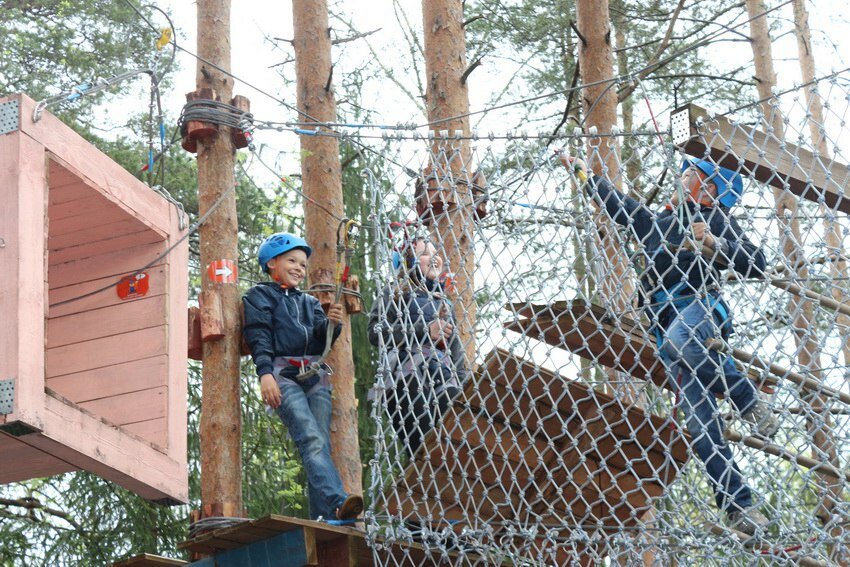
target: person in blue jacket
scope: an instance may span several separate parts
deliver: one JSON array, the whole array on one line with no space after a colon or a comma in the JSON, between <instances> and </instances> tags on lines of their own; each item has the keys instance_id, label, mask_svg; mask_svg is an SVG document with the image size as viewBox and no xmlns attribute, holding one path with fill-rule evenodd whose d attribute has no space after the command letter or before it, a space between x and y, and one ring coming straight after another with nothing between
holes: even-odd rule
<instances>
[{"instance_id":1,"label":"person in blue jacket","mask_svg":"<svg viewBox=\"0 0 850 567\"><path fill-rule=\"evenodd\" d=\"M369 316L368 332L370 342L377 347L383 341L389 363L388 374L381 385L387 392L387 409L399 440L409 456L413 456L421 445L426 434L435 427L468 376L464 348L456 331L451 302L446 296L440 280L444 262L431 241L417 236L407 241L394 262L399 271L400 285L386 288L374 303Z\"/></svg>"},{"instance_id":2,"label":"person in blue jacket","mask_svg":"<svg viewBox=\"0 0 850 567\"><path fill-rule=\"evenodd\" d=\"M738 370L731 359L705 347L708 339L727 339L733 330L729 309L720 292L720 270L729 266L744 277L763 278L766 262L763 251L750 241L730 211L744 191L740 174L709 161L687 157L681 165L681 185L675 189L669 203L660 211L653 211L639 201L620 192L606 179L595 175L584 183L585 191L614 222L625 227L641 246L642 265L640 300L647 313L669 376L683 397L682 404L693 446L705 466L714 488L717 507L725 512L728 526L751 535L764 530L769 523L758 508L725 440L715 395L728 397L743 419L753 424L755 433L770 439L777 433L778 422L752 382ZM583 160L560 156L565 166L571 164L580 178L588 178Z\"/></svg>"},{"instance_id":3,"label":"person in blue jacket","mask_svg":"<svg viewBox=\"0 0 850 567\"><path fill-rule=\"evenodd\" d=\"M317 299L300 291L298 287L306 275L307 261L313 251L303 238L284 232L271 235L259 246L258 259L264 272L270 275L273 281L260 283L249 290L243 298L245 317L243 335L250 348L260 381L262 398L267 405L276 410L297 446L307 475L309 508L312 519L349 520L357 517L363 510L362 496L347 494L331 457L329 436L332 407L329 368L323 364L315 371L310 371L312 365L319 364L326 345L329 324L334 323L333 341L340 334L343 309L339 304L331 305L327 315Z\"/></svg>"}]
</instances>

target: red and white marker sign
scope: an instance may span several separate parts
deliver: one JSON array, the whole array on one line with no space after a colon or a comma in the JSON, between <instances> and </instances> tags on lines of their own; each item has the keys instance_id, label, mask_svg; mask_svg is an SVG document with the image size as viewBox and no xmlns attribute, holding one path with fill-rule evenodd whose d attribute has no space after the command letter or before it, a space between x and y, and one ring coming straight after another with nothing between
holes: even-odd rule
<instances>
[{"instance_id":1,"label":"red and white marker sign","mask_svg":"<svg viewBox=\"0 0 850 567\"><path fill-rule=\"evenodd\" d=\"M207 273L210 281L218 283L234 283L237 281L238 273L237 262L232 260L222 259L210 263L207 268Z\"/></svg>"},{"instance_id":2,"label":"red and white marker sign","mask_svg":"<svg viewBox=\"0 0 850 567\"><path fill-rule=\"evenodd\" d=\"M148 293L149 287L149 278L147 272L140 272L140 273L129 275L120 279L116 287L117 293L121 300L125 300L144 296Z\"/></svg>"}]
</instances>

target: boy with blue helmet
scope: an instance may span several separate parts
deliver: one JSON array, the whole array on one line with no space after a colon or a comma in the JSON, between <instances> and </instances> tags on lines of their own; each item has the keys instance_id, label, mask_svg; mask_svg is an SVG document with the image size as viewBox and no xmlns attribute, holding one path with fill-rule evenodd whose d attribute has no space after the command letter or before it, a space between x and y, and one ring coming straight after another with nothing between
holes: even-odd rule
<instances>
[{"instance_id":1,"label":"boy with blue helmet","mask_svg":"<svg viewBox=\"0 0 850 567\"><path fill-rule=\"evenodd\" d=\"M261 393L265 404L276 410L299 450L307 476L309 509L312 518L348 520L357 517L363 510L363 497L346 494L330 453L331 388L328 367L324 364L318 372L306 374L304 370L321 358L327 340L328 324L335 323L333 341L339 336L343 314L342 305L331 305L327 315L317 299L300 291L297 287L304 279L312 250L304 239L295 235L281 232L269 236L261 245L258 252L258 260L264 272L270 275L273 281L260 283L249 290L243 298L245 312L244 337L250 348L261 384Z\"/></svg>"},{"instance_id":2,"label":"boy with blue helmet","mask_svg":"<svg viewBox=\"0 0 850 567\"><path fill-rule=\"evenodd\" d=\"M728 396L744 420L753 424L755 433L770 439L777 432L778 422L752 382L737 369L730 358L721 356L705 346L707 339L727 338L733 331L729 310L720 293L720 269L730 267L745 277L763 278L766 262L763 251L750 241L729 211L743 194L743 181L738 173L719 166L708 160L686 157L681 166L681 184L662 211L653 211L639 201L620 192L607 180L597 176L587 179L585 163L562 155L562 163L575 169L589 195L613 221L627 228L642 247L641 254L645 267L641 275L641 301L651 321L659 352L671 379L682 396L682 404L694 449L704 463L714 488L717 507L725 511L729 526L751 535L763 530L768 523L754 503L752 491L746 484L725 440L715 395ZM699 249L700 245L714 254L708 259Z\"/></svg>"}]
</instances>

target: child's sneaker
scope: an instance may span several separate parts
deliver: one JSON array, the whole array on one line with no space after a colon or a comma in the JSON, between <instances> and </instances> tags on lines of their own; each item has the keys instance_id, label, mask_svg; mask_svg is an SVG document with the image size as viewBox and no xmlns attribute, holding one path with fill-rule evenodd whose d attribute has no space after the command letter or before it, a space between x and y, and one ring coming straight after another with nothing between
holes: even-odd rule
<instances>
[{"instance_id":1,"label":"child's sneaker","mask_svg":"<svg viewBox=\"0 0 850 567\"><path fill-rule=\"evenodd\" d=\"M337 510L337 519L342 520L349 520L356 519L363 511L364 507L363 498L357 495L349 495Z\"/></svg>"},{"instance_id":2,"label":"child's sneaker","mask_svg":"<svg viewBox=\"0 0 850 567\"><path fill-rule=\"evenodd\" d=\"M757 507L754 506L743 510L735 510L727 512L727 523L728 527L753 537L757 532L764 534L769 524L767 518L761 513Z\"/></svg>"},{"instance_id":3,"label":"child's sneaker","mask_svg":"<svg viewBox=\"0 0 850 567\"><path fill-rule=\"evenodd\" d=\"M763 399L760 394L756 399L756 401L749 410L741 415L742 419L754 425L754 429L757 434L768 439L772 439L776 434L779 428L779 422L773 413L769 405Z\"/></svg>"}]
</instances>

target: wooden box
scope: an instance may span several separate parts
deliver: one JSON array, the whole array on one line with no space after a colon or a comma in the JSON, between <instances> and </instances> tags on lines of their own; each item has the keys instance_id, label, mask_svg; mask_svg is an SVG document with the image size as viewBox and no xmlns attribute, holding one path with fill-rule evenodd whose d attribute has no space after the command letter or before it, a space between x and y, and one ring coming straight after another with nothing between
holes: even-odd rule
<instances>
[{"instance_id":1,"label":"wooden box","mask_svg":"<svg viewBox=\"0 0 850 567\"><path fill-rule=\"evenodd\" d=\"M83 469L109 479L151 500L167 503L186 502L188 495L186 462L187 242L167 251L182 236L176 208L46 111L33 122L34 101L22 94L0 99L0 360L0 482L6 483Z\"/></svg>"}]
</instances>

